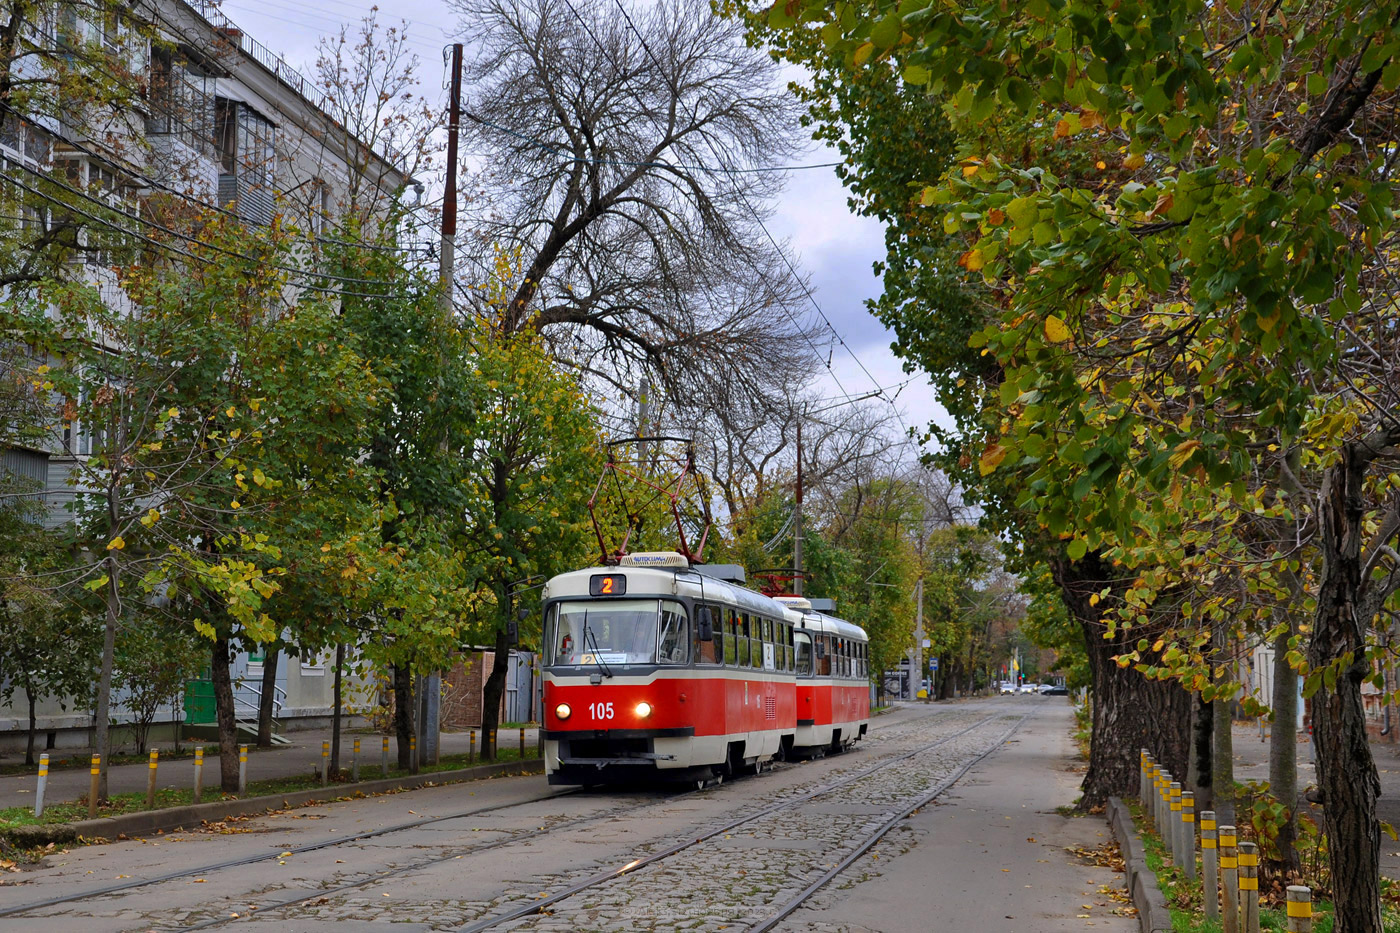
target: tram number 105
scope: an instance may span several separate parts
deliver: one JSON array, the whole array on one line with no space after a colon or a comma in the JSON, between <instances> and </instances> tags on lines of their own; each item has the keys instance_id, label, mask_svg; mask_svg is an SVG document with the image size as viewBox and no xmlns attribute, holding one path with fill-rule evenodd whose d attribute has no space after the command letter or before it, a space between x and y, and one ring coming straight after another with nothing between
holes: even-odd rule
<instances>
[{"instance_id":1,"label":"tram number 105","mask_svg":"<svg viewBox=\"0 0 1400 933\"><path fill-rule=\"evenodd\" d=\"M590 716L596 720L605 719L610 720L615 718L614 704L610 702L589 703Z\"/></svg>"}]
</instances>

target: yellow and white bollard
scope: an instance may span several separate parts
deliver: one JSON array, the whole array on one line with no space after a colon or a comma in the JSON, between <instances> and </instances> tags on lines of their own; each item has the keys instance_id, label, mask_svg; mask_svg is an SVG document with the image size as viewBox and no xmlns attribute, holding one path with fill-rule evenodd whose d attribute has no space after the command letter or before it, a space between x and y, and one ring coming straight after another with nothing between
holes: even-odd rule
<instances>
[{"instance_id":1,"label":"yellow and white bollard","mask_svg":"<svg viewBox=\"0 0 1400 933\"><path fill-rule=\"evenodd\" d=\"M1287 899L1286 904L1287 929L1288 933L1312 933L1312 915L1311 892L1309 887L1293 885L1287 888L1286 895Z\"/></svg>"},{"instance_id":2,"label":"yellow and white bollard","mask_svg":"<svg viewBox=\"0 0 1400 933\"><path fill-rule=\"evenodd\" d=\"M360 779L359 774L359 764L358 760L360 755L361 742L359 738L355 738L353 742L352 763L352 781L358 783Z\"/></svg>"},{"instance_id":3,"label":"yellow and white bollard","mask_svg":"<svg viewBox=\"0 0 1400 933\"><path fill-rule=\"evenodd\" d=\"M389 744L390 740L387 736L383 736L381 747L381 778L389 777Z\"/></svg>"},{"instance_id":4,"label":"yellow and white bollard","mask_svg":"<svg viewBox=\"0 0 1400 933\"><path fill-rule=\"evenodd\" d=\"M247 758L248 746L245 744L239 744L239 761L238 792L241 797L246 794L247 780Z\"/></svg>"},{"instance_id":5,"label":"yellow and white bollard","mask_svg":"<svg viewBox=\"0 0 1400 933\"><path fill-rule=\"evenodd\" d=\"M419 768L417 745L416 736L411 736L409 740L409 749L410 771L415 774Z\"/></svg>"},{"instance_id":6,"label":"yellow and white bollard","mask_svg":"<svg viewBox=\"0 0 1400 933\"><path fill-rule=\"evenodd\" d=\"M324 739L322 743L321 764L321 785L324 787L328 785L329 777L329 768L330 742Z\"/></svg>"},{"instance_id":7,"label":"yellow and white bollard","mask_svg":"<svg viewBox=\"0 0 1400 933\"><path fill-rule=\"evenodd\" d=\"M88 804L88 819L96 818L100 781L102 756L98 753L91 756L90 771L90 784Z\"/></svg>"},{"instance_id":8,"label":"yellow and white bollard","mask_svg":"<svg viewBox=\"0 0 1400 933\"><path fill-rule=\"evenodd\" d=\"M1258 886L1258 850L1256 844L1249 842L1241 842L1238 847L1241 926L1243 933L1260 933L1260 910Z\"/></svg>"},{"instance_id":9,"label":"yellow and white bollard","mask_svg":"<svg viewBox=\"0 0 1400 933\"><path fill-rule=\"evenodd\" d=\"M203 787L203 778L204 750L202 745L196 747L195 751L194 768L194 787L193 802L198 804L201 800Z\"/></svg>"},{"instance_id":10,"label":"yellow and white bollard","mask_svg":"<svg viewBox=\"0 0 1400 933\"><path fill-rule=\"evenodd\" d=\"M525 727L519 727L519 758L523 761L525 758Z\"/></svg>"},{"instance_id":11,"label":"yellow and white bollard","mask_svg":"<svg viewBox=\"0 0 1400 933\"><path fill-rule=\"evenodd\" d=\"M1190 791L1183 791L1181 798L1181 818L1182 850L1184 854L1184 860L1183 865L1188 879L1193 880L1197 877L1194 799L1194 793Z\"/></svg>"},{"instance_id":12,"label":"yellow and white bollard","mask_svg":"<svg viewBox=\"0 0 1400 933\"><path fill-rule=\"evenodd\" d=\"M1222 911L1222 926L1224 933L1239 933L1239 895L1236 827L1232 825L1224 825L1219 828L1218 839L1223 898Z\"/></svg>"},{"instance_id":13,"label":"yellow and white bollard","mask_svg":"<svg viewBox=\"0 0 1400 933\"><path fill-rule=\"evenodd\" d=\"M1163 834L1169 841L1168 847L1174 865L1180 865L1181 859L1180 832L1180 803L1181 783L1175 781L1168 785L1167 794L1167 800L1168 822Z\"/></svg>"},{"instance_id":14,"label":"yellow and white bollard","mask_svg":"<svg viewBox=\"0 0 1400 933\"><path fill-rule=\"evenodd\" d=\"M469 729L469 762L474 761L476 754L476 729Z\"/></svg>"},{"instance_id":15,"label":"yellow and white bollard","mask_svg":"<svg viewBox=\"0 0 1400 933\"><path fill-rule=\"evenodd\" d=\"M1216 815L1214 811L1202 811L1200 825L1203 873L1203 897L1206 917L1213 920L1218 919L1220 914L1219 897L1219 872L1217 842Z\"/></svg>"},{"instance_id":16,"label":"yellow and white bollard","mask_svg":"<svg viewBox=\"0 0 1400 933\"><path fill-rule=\"evenodd\" d=\"M1139 785L1138 798L1141 805L1146 806L1148 800L1147 795L1147 791L1150 761L1150 755L1147 748L1140 749L1139 772Z\"/></svg>"},{"instance_id":17,"label":"yellow and white bollard","mask_svg":"<svg viewBox=\"0 0 1400 933\"><path fill-rule=\"evenodd\" d=\"M49 757L48 753L41 753L39 762L34 810L35 817L42 816L44 805L44 798L48 776L49 762Z\"/></svg>"},{"instance_id":18,"label":"yellow and white bollard","mask_svg":"<svg viewBox=\"0 0 1400 933\"><path fill-rule=\"evenodd\" d=\"M155 805L155 800L157 785L158 749L151 748L148 755L148 774L146 803L147 809L153 809Z\"/></svg>"}]
</instances>

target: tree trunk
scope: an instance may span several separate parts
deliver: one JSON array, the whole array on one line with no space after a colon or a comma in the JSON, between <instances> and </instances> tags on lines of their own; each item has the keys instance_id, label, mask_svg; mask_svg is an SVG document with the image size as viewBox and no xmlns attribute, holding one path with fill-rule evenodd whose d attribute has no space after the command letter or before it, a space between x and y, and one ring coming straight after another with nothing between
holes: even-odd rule
<instances>
[{"instance_id":1,"label":"tree trunk","mask_svg":"<svg viewBox=\"0 0 1400 933\"><path fill-rule=\"evenodd\" d=\"M410 741L414 735L413 698L411 669L408 665L394 665L392 669L394 697L394 722L397 746L397 768L407 771L411 769Z\"/></svg>"},{"instance_id":2,"label":"tree trunk","mask_svg":"<svg viewBox=\"0 0 1400 933\"><path fill-rule=\"evenodd\" d=\"M35 762L34 753L37 728L36 705L36 698L32 689L26 686L26 692L28 703L28 730L25 762L26 766L33 766Z\"/></svg>"},{"instance_id":3,"label":"tree trunk","mask_svg":"<svg viewBox=\"0 0 1400 933\"><path fill-rule=\"evenodd\" d=\"M1216 696L1213 702L1212 797L1218 826L1235 825L1236 813L1233 761L1232 708L1233 694ZM1212 678L1217 683L1233 680L1230 671L1229 638L1223 631L1217 631L1214 635L1215 655L1212 662Z\"/></svg>"},{"instance_id":4,"label":"tree trunk","mask_svg":"<svg viewBox=\"0 0 1400 933\"><path fill-rule=\"evenodd\" d=\"M1296 845L1298 792L1297 759L1297 674L1287 660L1290 639L1295 632L1292 623L1274 642L1273 683L1273 722L1271 731L1269 760L1270 792L1287 810L1287 820L1279 829L1276 839L1277 857L1267 860L1266 869L1270 876L1284 878L1299 872L1301 867Z\"/></svg>"},{"instance_id":5,"label":"tree trunk","mask_svg":"<svg viewBox=\"0 0 1400 933\"><path fill-rule=\"evenodd\" d=\"M343 642L336 645L333 690L333 726L330 759L330 772L338 778L340 773L341 729L342 725L342 667L344 662L345 646Z\"/></svg>"},{"instance_id":6,"label":"tree trunk","mask_svg":"<svg viewBox=\"0 0 1400 933\"><path fill-rule=\"evenodd\" d=\"M1365 655L1367 619L1358 604L1362 582L1362 549L1366 463L1354 443L1344 446L1341 461L1326 471L1319 503L1323 564L1308 659L1311 670L1322 673L1311 703L1319 785L1326 815L1335 910L1334 933L1382 933L1379 893L1380 833L1376 808L1380 785L1367 738L1360 686L1371 670Z\"/></svg>"},{"instance_id":7,"label":"tree trunk","mask_svg":"<svg viewBox=\"0 0 1400 933\"><path fill-rule=\"evenodd\" d=\"M280 650L275 646L268 649L265 657L259 703L257 744L258 748L269 748L272 744L273 726L277 673Z\"/></svg>"},{"instance_id":8,"label":"tree trunk","mask_svg":"<svg viewBox=\"0 0 1400 933\"><path fill-rule=\"evenodd\" d=\"M101 757L98 796L101 803L108 799L108 760L110 756L110 704L114 662L115 637L120 615L119 569L115 557L109 555L106 561L108 580L106 592L106 616L101 660L94 713L94 749Z\"/></svg>"},{"instance_id":9,"label":"tree trunk","mask_svg":"<svg viewBox=\"0 0 1400 933\"><path fill-rule=\"evenodd\" d=\"M239 757L237 744L237 731L229 652L230 648L228 635L221 635L215 639L211 655L211 678L215 703L220 765L220 785L223 792L236 794L238 790Z\"/></svg>"},{"instance_id":10,"label":"tree trunk","mask_svg":"<svg viewBox=\"0 0 1400 933\"><path fill-rule=\"evenodd\" d=\"M1192 735L1187 775L1189 783L1184 787L1193 790L1196 809L1200 811L1213 810L1212 754L1213 732L1213 704L1204 701L1201 692L1193 692L1191 696L1191 725Z\"/></svg>"},{"instance_id":11,"label":"tree trunk","mask_svg":"<svg viewBox=\"0 0 1400 933\"><path fill-rule=\"evenodd\" d=\"M1146 747L1164 767L1176 775L1184 774L1189 761L1190 695L1174 681L1150 680L1130 667L1120 668L1114 658L1133 651L1139 638L1153 639L1156 630L1147 628L1117 629L1113 638L1105 638L1106 629L1089 598L1114 579L1114 573L1094 552L1074 563L1062 555L1051 558L1052 572L1068 610L1083 628L1091 674L1090 698L1092 713L1089 769L1083 782L1079 807L1086 810L1104 804L1109 796L1131 796L1137 794L1140 750Z\"/></svg>"},{"instance_id":12,"label":"tree trunk","mask_svg":"<svg viewBox=\"0 0 1400 933\"><path fill-rule=\"evenodd\" d=\"M482 754L483 760L494 760L496 756L496 745L493 738L500 722L500 706L504 692L509 663L509 653L510 647L503 623L497 630L495 638L495 651L492 668L483 686L482 730L483 729Z\"/></svg>"}]
</instances>

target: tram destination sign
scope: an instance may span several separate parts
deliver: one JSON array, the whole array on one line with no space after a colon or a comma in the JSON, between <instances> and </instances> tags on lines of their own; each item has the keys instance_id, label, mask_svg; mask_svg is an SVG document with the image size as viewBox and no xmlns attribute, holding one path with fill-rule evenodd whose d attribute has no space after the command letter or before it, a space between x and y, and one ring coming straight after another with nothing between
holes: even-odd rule
<instances>
[{"instance_id":1,"label":"tram destination sign","mask_svg":"<svg viewBox=\"0 0 1400 933\"><path fill-rule=\"evenodd\" d=\"M589 591L591 596L620 596L626 594L626 574L592 574L590 578Z\"/></svg>"}]
</instances>

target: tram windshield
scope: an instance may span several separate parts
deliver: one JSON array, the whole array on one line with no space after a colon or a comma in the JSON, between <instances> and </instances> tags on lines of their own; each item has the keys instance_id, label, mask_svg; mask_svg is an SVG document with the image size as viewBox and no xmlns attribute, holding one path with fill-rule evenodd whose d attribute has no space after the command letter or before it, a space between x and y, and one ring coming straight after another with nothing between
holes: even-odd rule
<instances>
[{"instance_id":1,"label":"tram windshield","mask_svg":"<svg viewBox=\"0 0 1400 933\"><path fill-rule=\"evenodd\" d=\"M642 600L575 601L559 603L553 609L550 630L550 665L674 664L686 662L689 643L686 613L681 605L670 600Z\"/></svg>"}]
</instances>

